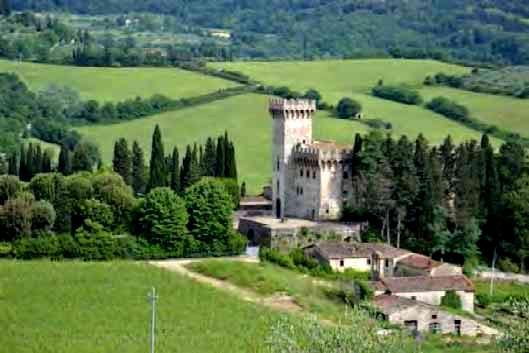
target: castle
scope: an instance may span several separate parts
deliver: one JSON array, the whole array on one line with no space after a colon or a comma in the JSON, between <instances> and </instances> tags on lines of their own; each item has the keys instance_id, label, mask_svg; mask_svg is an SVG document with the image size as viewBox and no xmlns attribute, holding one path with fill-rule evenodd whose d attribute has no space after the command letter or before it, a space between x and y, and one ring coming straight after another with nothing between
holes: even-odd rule
<instances>
[{"instance_id":1,"label":"castle","mask_svg":"<svg viewBox=\"0 0 529 353\"><path fill-rule=\"evenodd\" d=\"M313 117L316 110L316 102L309 100L291 100L272 98L269 103L269 109L272 119L272 157L273 161L272 196L273 213L278 220L290 217L318 221L327 221L339 219L344 202L352 195L352 189L350 163L346 163L351 154L352 145L341 145L328 141L318 141L313 139Z\"/></svg>"}]
</instances>

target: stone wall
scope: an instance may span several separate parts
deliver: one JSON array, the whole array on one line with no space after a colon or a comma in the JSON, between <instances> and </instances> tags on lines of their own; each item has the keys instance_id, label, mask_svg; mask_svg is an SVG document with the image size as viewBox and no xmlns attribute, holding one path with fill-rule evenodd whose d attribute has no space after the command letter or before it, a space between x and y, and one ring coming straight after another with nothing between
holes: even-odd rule
<instances>
[{"instance_id":1,"label":"stone wall","mask_svg":"<svg viewBox=\"0 0 529 353\"><path fill-rule=\"evenodd\" d=\"M403 297L420 301L431 305L440 306L442 298L446 295L446 291L430 291L426 292L406 292L392 293L392 295ZM455 292L461 299L462 309L469 312L474 312L474 292L457 291Z\"/></svg>"}]
</instances>

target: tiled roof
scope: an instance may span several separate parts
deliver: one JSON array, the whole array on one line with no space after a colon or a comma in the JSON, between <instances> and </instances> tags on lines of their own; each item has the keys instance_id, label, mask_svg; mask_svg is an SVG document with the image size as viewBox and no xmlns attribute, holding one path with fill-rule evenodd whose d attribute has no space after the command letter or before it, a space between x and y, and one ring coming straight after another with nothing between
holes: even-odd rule
<instances>
[{"instance_id":1,"label":"tiled roof","mask_svg":"<svg viewBox=\"0 0 529 353\"><path fill-rule=\"evenodd\" d=\"M368 258L375 252L383 258L396 258L410 253L406 250L395 248L386 244L380 243L348 243L336 241L324 241L317 244L316 246L319 252L327 258Z\"/></svg>"},{"instance_id":2,"label":"tiled roof","mask_svg":"<svg viewBox=\"0 0 529 353\"><path fill-rule=\"evenodd\" d=\"M381 311L384 315L390 315L397 312L411 308L419 306L424 306L438 311L438 308L425 303L410 299L391 295L381 295L375 297L373 301L374 306Z\"/></svg>"},{"instance_id":3,"label":"tiled roof","mask_svg":"<svg viewBox=\"0 0 529 353\"><path fill-rule=\"evenodd\" d=\"M430 259L432 258L419 254L411 254L403 259L399 260L399 264L403 264L410 267L415 267L413 268L428 270L439 266L443 263Z\"/></svg>"},{"instance_id":4,"label":"tiled roof","mask_svg":"<svg viewBox=\"0 0 529 353\"><path fill-rule=\"evenodd\" d=\"M474 291L474 287L471 281L465 275L457 275L453 276L443 276L435 277L429 276L407 277L390 277L381 279L382 283L386 286L389 291L393 293L406 293L417 292L440 291L454 290L455 291Z\"/></svg>"}]
</instances>

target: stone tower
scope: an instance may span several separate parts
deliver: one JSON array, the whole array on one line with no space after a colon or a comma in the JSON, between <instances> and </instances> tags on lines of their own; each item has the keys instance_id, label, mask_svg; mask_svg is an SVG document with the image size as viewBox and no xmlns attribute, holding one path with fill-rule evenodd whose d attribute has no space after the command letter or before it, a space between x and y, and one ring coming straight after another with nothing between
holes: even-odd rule
<instances>
[{"instance_id":1,"label":"stone tower","mask_svg":"<svg viewBox=\"0 0 529 353\"><path fill-rule=\"evenodd\" d=\"M307 100L294 100L278 99L272 98L269 103L269 110L273 120L272 129L273 140L272 146L273 176L272 180L273 202L273 211L276 218L284 218L289 200L289 192L295 188L288 185L293 179L294 170L291 170L291 155L295 146L300 145L312 144L312 120L316 107L315 101Z\"/></svg>"}]
</instances>

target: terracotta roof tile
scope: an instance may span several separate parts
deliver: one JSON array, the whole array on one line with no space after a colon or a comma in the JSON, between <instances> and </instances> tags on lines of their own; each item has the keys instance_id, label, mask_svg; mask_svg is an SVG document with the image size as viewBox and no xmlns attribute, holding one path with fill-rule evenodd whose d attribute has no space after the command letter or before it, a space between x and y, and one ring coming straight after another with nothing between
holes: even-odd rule
<instances>
[{"instance_id":1,"label":"terracotta roof tile","mask_svg":"<svg viewBox=\"0 0 529 353\"><path fill-rule=\"evenodd\" d=\"M465 275L457 275L453 276L443 276L435 277L429 276L407 277L391 277L380 279L390 292L395 293L426 292L431 291L444 291L448 290L461 291L474 291L474 287L471 281Z\"/></svg>"},{"instance_id":2,"label":"terracotta roof tile","mask_svg":"<svg viewBox=\"0 0 529 353\"><path fill-rule=\"evenodd\" d=\"M439 310L439 308L425 303L402 297L395 296L389 295L381 295L374 298L373 303L376 308L386 315L390 315L397 312L418 306L427 307L434 310Z\"/></svg>"}]
</instances>

